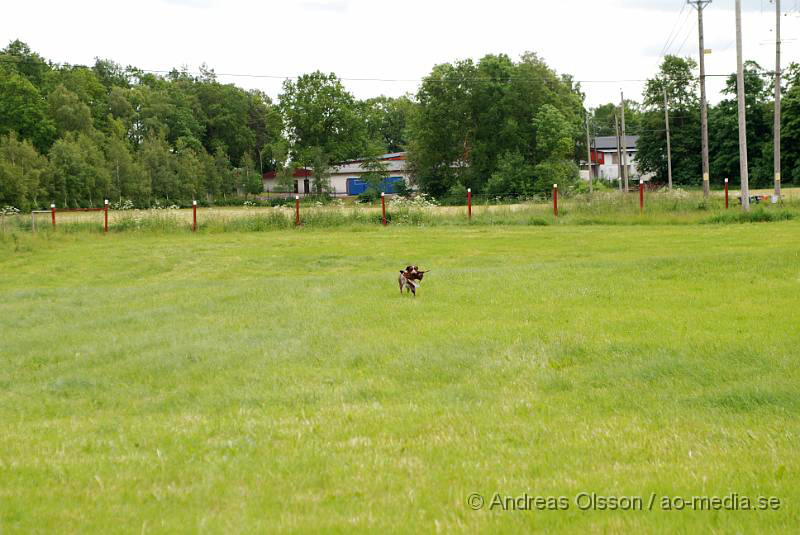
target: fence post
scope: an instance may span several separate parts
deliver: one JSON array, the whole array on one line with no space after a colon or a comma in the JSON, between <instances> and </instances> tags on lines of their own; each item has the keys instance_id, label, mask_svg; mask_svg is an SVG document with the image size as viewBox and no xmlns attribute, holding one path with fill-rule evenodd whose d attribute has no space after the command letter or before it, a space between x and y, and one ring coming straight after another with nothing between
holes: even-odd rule
<instances>
[{"instance_id":1,"label":"fence post","mask_svg":"<svg viewBox=\"0 0 800 535\"><path fill-rule=\"evenodd\" d=\"M296 195L295 199L296 201L296 207L295 205L296 210L296 214L295 225L298 226L300 225L300 211L299 195Z\"/></svg>"},{"instance_id":2,"label":"fence post","mask_svg":"<svg viewBox=\"0 0 800 535\"><path fill-rule=\"evenodd\" d=\"M108 218L109 202L106 198L104 201L104 232L108 232Z\"/></svg>"},{"instance_id":3,"label":"fence post","mask_svg":"<svg viewBox=\"0 0 800 535\"><path fill-rule=\"evenodd\" d=\"M558 193L557 184L553 184L553 212L555 217L557 218L558 216Z\"/></svg>"},{"instance_id":4,"label":"fence post","mask_svg":"<svg viewBox=\"0 0 800 535\"><path fill-rule=\"evenodd\" d=\"M382 192L381 195L382 216L382 223L385 227L387 223L386 217L385 200L385 192Z\"/></svg>"},{"instance_id":5,"label":"fence post","mask_svg":"<svg viewBox=\"0 0 800 535\"><path fill-rule=\"evenodd\" d=\"M51 205L52 225L54 229L56 226L56 205L53 203Z\"/></svg>"},{"instance_id":6,"label":"fence post","mask_svg":"<svg viewBox=\"0 0 800 535\"><path fill-rule=\"evenodd\" d=\"M725 209L729 209L729 204L728 183L728 177L724 179L725 200Z\"/></svg>"},{"instance_id":7,"label":"fence post","mask_svg":"<svg viewBox=\"0 0 800 535\"><path fill-rule=\"evenodd\" d=\"M472 212L472 199L471 188L468 188L468 217L471 218Z\"/></svg>"},{"instance_id":8,"label":"fence post","mask_svg":"<svg viewBox=\"0 0 800 535\"><path fill-rule=\"evenodd\" d=\"M643 179L640 178L639 185L640 208L640 215L644 214L643 213L644 205L644 184Z\"/></svg>"},{"instance_id":9,"label":"fence post","mask_svg":"<svg viewBox=\"0 0 800 535\"><path fill-rule=\"evenodd\" d=\"M192 205L193 209L193 220L192 231L194 232L196 231L197 223L197 201L194 199Z\"/></svg>"}]
</instances>

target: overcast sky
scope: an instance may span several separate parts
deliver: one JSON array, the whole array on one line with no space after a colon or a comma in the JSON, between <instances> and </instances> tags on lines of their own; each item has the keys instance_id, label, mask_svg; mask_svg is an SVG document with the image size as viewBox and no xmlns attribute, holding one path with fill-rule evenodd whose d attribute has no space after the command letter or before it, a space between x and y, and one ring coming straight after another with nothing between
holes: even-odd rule
<instances>
[{"instance_id":1,"label":"overcast sky","mask_svg":"<svg viewBox=\"0 0 800 535\"><path fill-rule=\"evenodd\" d=\"M560 73L569 73L582 82L590 106L618 100L621 88L628 98L641 100L642 80L655 74L663 51L698 58L697 12L681 0L569 0L549 2L497 0L486 1L454 0L293 0L275 1L220 0L30 0L22 2L4 2L0 47L18 37L46 58L61 63L92 64L96 56L154 71L184 66L195 72L204 61L219 74L219 81L263 90L276 99L283 78L313 71L335 72L359 99L383 94L394 96L416 91L419 81L435 64L494 53L506 53L516 60L524 51L534 51ZM716 0L705 9L706 47L714 51L706 57L707 74L734 73L736 64L734 0ZM743 26L745 59L754 59L767 69L774 69L774 4L769 0L744 0ZM800 9L800 0L782 0L783 65L800 59ZM709 78L709 99L717 101L724 78ZM223 76L227 73L275 77Z\"/></svg>"}]
</instances>

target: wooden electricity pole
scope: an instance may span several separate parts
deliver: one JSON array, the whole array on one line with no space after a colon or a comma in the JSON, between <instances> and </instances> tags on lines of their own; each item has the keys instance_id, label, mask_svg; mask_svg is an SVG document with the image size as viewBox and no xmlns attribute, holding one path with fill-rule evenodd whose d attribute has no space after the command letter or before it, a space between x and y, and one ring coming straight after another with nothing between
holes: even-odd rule
<instances>
[{"instance_id":1,"label":"wooden electricity pole","mask_svg":"<svg viewBox=\"0 0 800 535\"><path fill-rule=\"evenodd\" d=\"M672 176L671 153L671 147L670 134L669 123L668 104L666 88L665 86L663 93L664 97L664 106L665 118L666 134L667 156L668 180L668 186L669 190L672 190Z\"/></svg>"},{"instance_id":2,"label":"wooden electricity pole","mask_svg":"<svg viewBox=\"0 0 800 535\"><path fill-rule=\"evenodd\" d=\"M622 90L621 93L621 122L622 134L621 138L622 144L622 150L623 166L622 166L624 182L624 192L628 193L628 175L627 154L626 135L625 120L624 97Z\"/></svg>"},{"instance_id":3,"label":"wooden electricity pole","mask_svg":"<svg viewBox=\"0 0 800 535\"><path fill-rule=\"evenodd\" d=\"M709 160L708 120L705 81L705 68L704 57L705 53L704 42L703 15L703 10L707 5L711 3L711 0L687 0L689 4L696 8L698 12L699 48L700 83L701 101L701 129L702 151L703 179L703 184L704 198L708 198L710 191Z\"/></svg>"},{"instance_id":4,"label":"wooden electricity pole","mask_svg":"<svg viewBox=\"0 0 800 535\"><path fill-rule=\"evenodd\" d=\"M749 210L750 206L749 199L749 190L747 150L746 128L745 111L745 102L742 43L741 26L741 0L736 0L735 5L736 31L737 65L737 89L738 111L739 143L739 150L740 156L741 202L743 210Z\"/></svg>"},{"instance_id":5,"label":"wooden electricity pole","mask_svg":"<svg viewBox=\"0 0 800 535\"><path fill-rule=\"evenodd\" d=\"M618 165L618 174L619 190L622 191L622 165L620 145L621 141L620 142L619 120L615 111L614 118L615 124L616 142L616 146Z\"/></svg>"},{"instance_id":6,"label":"wooden electricity pole","mask_svg":"<svg viewBox=\"0 0 800 535\"><path fill-rule=\"evenodd\" d=\"M591 154L590 136L589 129L589 115L587 109L586 118L586 130L587 152L588 173L589 185L589 193L592 194L593 192L592 161Z\"/></svg>"},{"instance_id":7,"label":"wooden electricity pole","mask_svg":"<svg viewBox=\"0 0 800 535\"><path fill-rule=\"evenodd\" d=\"M779 197L781 194L781 73L780 50L781 43L780 32L780 19L781 13L780 4L780 0L775 0L776 6L776 53L774 119L774 194Z\"/></svg>"}]
</instances>

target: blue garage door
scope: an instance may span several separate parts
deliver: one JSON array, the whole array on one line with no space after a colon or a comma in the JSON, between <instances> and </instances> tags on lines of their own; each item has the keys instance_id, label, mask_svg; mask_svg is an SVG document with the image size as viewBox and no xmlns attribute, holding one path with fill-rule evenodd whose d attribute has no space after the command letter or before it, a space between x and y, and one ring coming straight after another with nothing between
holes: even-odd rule
<instances>
[{"instance_id":1,"label":"blue garage door","mask_svg":"<svg viewBox=\"0 0 800 535\"><path fill-rule=\"evenodd\" d=\"M383 186L382 190L386 192L391 194L396 193L396 185L404 180L402 177L389 177L383 181L382 186Z\"/></svg>"},{"instance_id":2,"label":"blue garage door","mask_svg":"<svg viewBox=\"0 0 800 535\"><path fill-rule=\"evenodd\" d=\"M348 178L346 182L347 192L348 195L359 195L368 189L368 184L367 182L357 178ZM380 190L388 194L396 193L396 185L404 179L401 177L389 177L382 182Z\"/></svg>"},{"instance_id":3,"label":"blue garage door","mask_svg":"<svg viewBox=\"0 0 800 535\"><path fill-rule=\"evenodd\" d=\"M350 195L358 195L362 193L366 190L368 186L367 182L361 180L357 178L348 178L346 182L347 194Z\"/></svg>"}]
</instances>

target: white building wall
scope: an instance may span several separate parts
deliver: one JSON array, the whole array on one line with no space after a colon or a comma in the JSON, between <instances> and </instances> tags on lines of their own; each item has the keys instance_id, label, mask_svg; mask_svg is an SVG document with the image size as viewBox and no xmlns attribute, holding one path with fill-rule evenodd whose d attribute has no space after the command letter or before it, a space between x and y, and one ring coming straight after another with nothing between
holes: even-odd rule
<instances>
[{"instance_id":1,"label":"white building wall","mask_svg":"<svg viewBox=\"0 0 800 535\"><path fill-rule=\"evenodd\" d=\"M329 180L332 192L338 196L347 194L347 180L350 178L360 178L364 173L360 163L354 162L331 168ZM410 184L410 177L405 168L405 160L386 160L388 177L400 177L404 179L406 184ZM274 178L263 178L264 191L275 191L277 188L277 180ZM301 196L304 191L304 181L306 177L300 177L295 179L297 183L297 190ZM313 190L313 177L308 177L309 185Z\"/></svg>"},{"instance_id":2,"label":"white building wall","mask_svg":"<svg viewBox=\"0 0 800 535\"><path fill-rule=\"evenodd\" d=\"M607 180L616 180L620 178L619 172L620 168L618 164L613 162L617 160L616 150L612 150L610 151L601 151L604 155L605 164L599 166L599 178ZM628 150L628 162L629 170L628 174L629 178L635 177L639 178L639 172L636 166L636 151L632 151Z\"/></svg>"}]
</instances>

